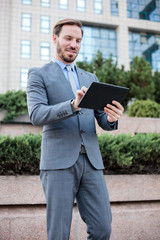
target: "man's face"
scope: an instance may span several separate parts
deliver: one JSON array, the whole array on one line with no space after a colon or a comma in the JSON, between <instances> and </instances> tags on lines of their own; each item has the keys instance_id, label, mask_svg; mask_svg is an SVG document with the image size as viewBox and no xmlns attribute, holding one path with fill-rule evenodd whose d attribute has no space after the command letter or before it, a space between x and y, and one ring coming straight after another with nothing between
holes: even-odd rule
<instances>
[{"instance_id":1,"label":"man's face","mask_svg":"<svg viewBox=\"0 0 160 240\"><path fill-rule=\"evenodd\" d=\"M72 63L76 58L79 52L81 46L82 34L81 30L78 26L74 25L64 25L62 28L60 33L59 36L53 34L53 40L55 44L56 48L56 58L66 64Z\"/></svg>"}]
</instances>

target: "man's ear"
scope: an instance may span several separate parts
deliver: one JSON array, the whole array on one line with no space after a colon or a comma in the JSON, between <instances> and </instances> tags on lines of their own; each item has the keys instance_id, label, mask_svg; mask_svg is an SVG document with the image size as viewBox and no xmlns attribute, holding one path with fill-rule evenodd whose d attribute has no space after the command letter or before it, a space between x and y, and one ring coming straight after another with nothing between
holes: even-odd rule
<instances>
[{"instance_id":1,"label":"man's ear","mask_svg":"<svg viewBox=\"0 0 160 240\"><path fill-rule=\"evenodd\" d=\"M55 34L53 34L52 37L54 44L56 43L58 36Z\"/></svg>"}]
</instances>

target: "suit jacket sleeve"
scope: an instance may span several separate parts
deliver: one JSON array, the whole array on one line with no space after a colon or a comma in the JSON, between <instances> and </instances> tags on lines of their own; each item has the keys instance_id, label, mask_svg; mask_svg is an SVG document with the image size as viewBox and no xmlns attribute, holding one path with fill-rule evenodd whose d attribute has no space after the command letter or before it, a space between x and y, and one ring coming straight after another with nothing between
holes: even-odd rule
<instances>
[{"instance_id":1,"label":"suit jacket sleeve","mask_svg":"<svg viewBox=\"0 0 160 240\"><path fill-rule=\"evenodd\" d=\"M78 112L73 112L70 102L72 101L70 100L60 103L54 105L50 105L48 104L48 100L47 93L45 85L44 77L38 69L34 68L29 70L28 77L27 89L26 94L27 92L27 98L28 110L31 122L35 125L47 125L51 123L57 122L67 118L75 115Z\"/></svg>"}]
</instances>

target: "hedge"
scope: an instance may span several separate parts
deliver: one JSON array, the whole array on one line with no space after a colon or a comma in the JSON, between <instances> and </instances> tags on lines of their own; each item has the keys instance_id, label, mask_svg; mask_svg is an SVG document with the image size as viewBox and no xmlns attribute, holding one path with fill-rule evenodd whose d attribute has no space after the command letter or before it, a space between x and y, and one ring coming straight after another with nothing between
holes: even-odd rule
<instances>
[{"instance_id":1,"label":"hedge","mask_svg":"<svg viewBox=\"0 0 160 240\"><path fill-rule=\"evenodd\" d=\"M144 134L140 133L133 136L125 134L121 134L114 136L107 134L100 135L99 139L99 143L104 163L105 169L105 173L138 173L136 174L145 173L160 173L160 134L156 133L146 133Z\"/></svg>"},{"instance_id":2,"label":"hedge","mask_svg":"<svg viewBox=\"0 0 160 240\"><path fill-rule=\"evenodd\" d=\"M31 175L39 174L39 164L40 154L41 136L40 134L36 135L32 134L25 134L25 135L13 137L0 135L0 174L3 175L28 174Z\"/></svg>"},{"instance_id":3,"label":"hedge","mask_svg":"<svg viewBox=\"0 0 160 240\"><path fill-rule=\"evenodd\" d=\"M128 116L131 117L145 117L156 118L160 118L160 104L157 103L153 101L148 99L149 100L137 100L131 104L130 108L129 106Z\"/></svg>"},{"instance_id":4,"label":"hedge","mask_svg":"<svg viewBox=\"0 0 160 240\"><path fill-rule=\"evenodd\" d=\"M120 134L115 136L108 134L103 134L98 137L100 147L105 167L104 172L105 174L130 173L135 173L139 174L144 173L160 173L160 134L156 133L149 133L145 134L138 134L133 136L125 134ZM0 136L0 175L14 175L18 174L29 175L35 175L39 174L40 151L41 141L41 135L25 134L25 135L13 137L7 136Z\"/></svg>"}]
</instances>

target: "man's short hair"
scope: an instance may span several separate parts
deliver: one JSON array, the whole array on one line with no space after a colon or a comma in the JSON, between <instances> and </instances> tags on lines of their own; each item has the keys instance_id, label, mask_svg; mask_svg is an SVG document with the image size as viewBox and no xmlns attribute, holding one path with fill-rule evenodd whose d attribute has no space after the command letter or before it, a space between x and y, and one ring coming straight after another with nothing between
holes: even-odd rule
<instances>
[{"instance_id":1,"label":"man's short hair","mask_svg":"<svg viewBox=\"0 0 160 240\"><path fill-rule=\"evenodd\" d=\"M82 24L79 20L66 18L67 19L63 19L57 22L53 28L53 34L56 34L58 37L60 33L63 26L66 25L75 25L79 27L81 29L82 35L83 36Z\"/></svg>"}]
</instances>

